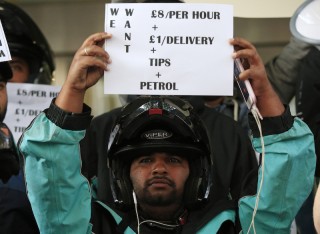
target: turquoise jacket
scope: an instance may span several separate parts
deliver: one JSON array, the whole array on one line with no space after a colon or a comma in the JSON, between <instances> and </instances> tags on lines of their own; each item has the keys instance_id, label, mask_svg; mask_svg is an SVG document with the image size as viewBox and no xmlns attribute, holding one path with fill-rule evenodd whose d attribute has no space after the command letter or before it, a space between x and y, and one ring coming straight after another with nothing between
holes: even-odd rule
<instances>
[{"instance_id":1,"label":"turquoise jacket","mask_svg":"<svg viewBox=\"0 0 320 234\"><path fill-rule=\"evenodd\" d=\"M84 234L92 232L92 227L90 223L92 198L90 184L81 173L81 162L79 142L85 135L85 130L69 130L59 127L60 123L53 123L43 111L29 126L19 141L19 148L24 160L24 166L28 196L30 200L41 234ZM240 222L244 233L248 233L252 219L258 194L259 199L258 208L254 218L254 224L249 233L266 233L280 233L286 234L290 233L290 226L296 214L304 201L312 190L315 166L315 158L313 136L306 124L296 117L292 126L284 132L263 137L265 149L264 168L260 167L258 179L257 194L253 196L245 196L238 201ZM228 219L235 223L236 216L233 210L225 210L200 227L197 233L217 233L222 223ZM261 142L259 138L253 138L252 142L256 152L261 152ZM111 208L105 207L114 217L119 223L121 219ZM128 228L125 233L134 233L132 229ZM261 181L264 181L260 190Z\"/></svg>"}]
</instances>

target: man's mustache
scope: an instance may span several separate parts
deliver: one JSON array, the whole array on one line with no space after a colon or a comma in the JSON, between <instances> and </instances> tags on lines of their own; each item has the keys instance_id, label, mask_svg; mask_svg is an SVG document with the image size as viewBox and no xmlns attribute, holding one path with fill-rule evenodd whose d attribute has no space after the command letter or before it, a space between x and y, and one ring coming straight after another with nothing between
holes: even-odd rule
<instances>
[{"instance_id":1,"label":"man's mustache","mask_svg":"<svg viewBox=\"0 0 320 234\"><path fill-rule=\"evenodd\" d=\"M152 177L152 178L147 180L145 184L147 185L145 186L150 186L155 183L162 183L167 184L172 187L175 187L176 186L174 182L170 179L164 176L154 176L156 177Z\"/></svg>"}]
</instances>

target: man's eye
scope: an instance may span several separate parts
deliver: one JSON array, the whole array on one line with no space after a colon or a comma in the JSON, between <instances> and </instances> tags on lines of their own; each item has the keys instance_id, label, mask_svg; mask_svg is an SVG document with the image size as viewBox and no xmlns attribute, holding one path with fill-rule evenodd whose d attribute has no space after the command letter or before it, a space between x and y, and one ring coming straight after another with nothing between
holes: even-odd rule
<instances>
[{"instance_id":1,"label":"man's eye","mask_svg":"<svg viewBox=\"0 0 320 234\"><path fill-rule=\"evenodd\" d=\"M172 163L181 163L181 159L177 157L172 157L168 160Z\"/></svg>"},{"instance_id":2,"label":"man's eye","mask_svg":"<svg viewBox=\"0 0 320 234\"><path fill-rule=\"evenodd\" d=\"M17 65L12 65L11 63L11 68L12 72L22 72L23 70L23 68L22 67Z\"/></svg>"},{"instance_id":3,"label":"man's eye","mask_svg":"<svg viewBox=\"0 0 320 234\"><path fill-rule=\"evenodd\" d=\"M151 158L143 158L139 160L139 163L150 163L151 162Z\"/></svg>"}]
</instances>

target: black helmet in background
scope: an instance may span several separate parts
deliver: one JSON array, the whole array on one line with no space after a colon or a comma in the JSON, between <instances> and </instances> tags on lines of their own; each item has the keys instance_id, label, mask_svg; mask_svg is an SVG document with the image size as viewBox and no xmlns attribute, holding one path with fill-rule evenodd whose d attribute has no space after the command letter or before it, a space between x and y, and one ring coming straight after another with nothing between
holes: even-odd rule
<instances>
[{"instance_id":1,"label":"black helmet in background","mask_svg":"<svg viewBox=\"0 0 320 234\"><path fill-rule=\"evenodd\" d=\"M123 107L118 119L115 124L110 135L107 158L111 174L110 178L111 189L115 203L121 208L126 209L133 207L133 202L132 193L133 189L129 175L130 166L132 161L135 157L157 152L166 152L175 154L187 158L189 162L190 172L188 179L185 185L184 204L190 209L195 208L199 208L199 204L207 200L210 191L212 163L208 136L205 128L202 122L189 103L177 97L169 96L141 96Z\"/></svg>"},{"instance_id":2,"label":"black helmet in background","mask_svg":"<svg viewBox=\"0 0 320 234\"><path fill-rule=\"evenodd\" d=\"M12 71L8 62L6 61L2 62L0 62L0 81L2 81L6 82L12 78Z\"/></svg>"},{"instance_id":3,"label":"black helmet in background","mask_svg":"<svg viewBox=\"0 0 320 234\"><path fill-rule=\"evenodd\" d=\"M5 1L0 1L0 18L8 44L10 52L12 57L20 57L26 60L30 69L30 75L27 83L51 84L53 74L55 67L52 51L46 39L40 29L26 12L24 12L21 8Z\"/></svg>"}]
</instances>

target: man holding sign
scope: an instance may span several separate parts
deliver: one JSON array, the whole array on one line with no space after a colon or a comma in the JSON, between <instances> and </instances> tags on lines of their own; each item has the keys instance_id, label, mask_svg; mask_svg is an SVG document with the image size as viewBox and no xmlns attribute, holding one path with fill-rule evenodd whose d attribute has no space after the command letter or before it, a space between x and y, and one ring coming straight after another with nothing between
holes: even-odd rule
<instances>
[{"instance_id":1,"label":"man holding sign","mask_svg":"<svg viewBox=\"0 0 320 234\"><path fill-rule=\"evenodd\" d=\"M17 150L13 136L10 130L3 121L6 115L7 105L7 89L6 87L8 80L12 78L12 72L8 62L0 62L0 141L0 208L0 233L26 233L35 234L39 233L30 205L26 195L25 187L25 183L22 170L20 168Z\"/></svg>"},{"instance_id":2,"label":"man holding sign","mask_svg":"<svg viewBox=\"0 0 320 234\"><path fill-rule=\"evenodd\" d=\"M115 203L104 203L91 198L91 189L89 183L80 173L81 163L79 152L79 141L84 137L85 131L91 121L90 108L83 103L86 90L98 82L103 73L108 70L112 58L102 47L106 39L110 39L112 35L105 33L97 33L86 39L75 55L66 80L58 96L47 110L39 115L25 132L19 145L20 151L24 159L28 193L41 233L99 233L102 225L108 226L109 233L239 233L240 228L245 233L289 233L291 223L301 205L312 189L315 160L313 137L308 127L300 120L291 116L289 108L283 105L269 82L262 61L253 45L244 39L236 38L231 40L230 45L242 48L233 54L232 58L246 58L249 63L248 69L240 74L240 79L245 80L250 77L253 89L257 98L257 105L263 118L261 124L264 131L259 137L259 130L252 119L251 126L253 133L253 146L264 156L260 171L248 174L248 180L243 181L242 197L234 202L231 198L213 202L209 195L216 192L211 182L215 168L212 164L210 155L216 152L209 148L206 130L188 103L178 98L162 96L142 97L128 104L121 112L113 128L108 147L108 165L113 173L109 189L113 191ZM91 206L100 210L100 222L91 224Z\"/></svg>"},{"instance_id":3,"label":"man holding sign","mask_svg":"<svg viewBox=\"0 0 320 234\"><path fill-rule=\"evenodd\" d=\"M187 89L202 95L202 89L198 86L205 86L210 89L210 94L216 94L215 90L224 88L224 83L216 77L215 82L219 81L219 85L215 85L214 91L211 81L216 73L212 73L213 68L222 66L214 64L211 58L219 60L220 56L210 55L209 59L205 59L209 52L203 53L204 45L194 45L193 52L183 45L175 45L177 52L175 56L189 63L180 63L176 71L177 64L166 67L164 60L149 60L143 48L148 48L150 39L155 40L155 36L145 37L145 32L136 35L147 39L138 41L145 41L146 46L142 47L142 52L133 48L138 46L134 43L131 48L136 56L124 53L122 44L116 41L121 41L121 36L113 36L112 40L107 40L107 48L114 51L115 56L112 56L112 66L109 72L105 74L105 85L110 82L110 87L117 84L122 93L131 93L130 89L141 85L140 79L146 71L155 68L163 67L168 75L174 80L180 79ZM215 166L213 184L216 189L212 199L217 201L227 197L231 197L236 200L240 198L241 192L241 185L249 172L257 168L257 160L249 138L237 122L204 105L200 98L183 96L189 101L200 116L209 132L210 144L216 153L212 159ZM97 191L99 199L105 201L113 202L113 196L108 184L110 175L105 155L107 154L107 144L111 129L117 117L120 113L121 108L116 108L93 119L84 139L81 143L81 155L83 160L82 171L89 180L98 177L100 182ZM224 63L224 76L229 76L226 80L230 84L227 88L233 90L233 79L232 72L233 60L229 55L233 50L227 42L231 35L227 36L223 34L225 38L224 42L218 42L227 45L227 53L223 53L228 62ZM134 9L138 6L145 5L149 6L149 14L154 18L156 13L161 18L164 9L161 4L157 4L158 11L153 10L156 4L131 4L129 8L124 4L114 4L108 9L118 9L118 17L122 16L120 12L127 12L123 9ZM167 83L161 82L163 76L158 79L158 83L142 83L145 88L150 90L144 93L144 90L136 91L141 94L152 93L157 93L154 89L160 88L162 93L174 87L175 82ZM194 3L183 11L187 13L180 19L178 27L171 26L177 31L174 35L179 34L181 26L188 23L188 16L196 16ZM169 18L173 18L173 12L181 12L182 7L188 4L174 4L182 1L171 1L167 5ZM149 62L141 65L136 58L140 58L144 61L150 61L154 65L165 65L163 66L149 66ZM207 4L196 12L203 12L216 7L212 4L206 10ZM159 47L163 53L175 54L171 50ZM136 84L132 84L120 80L125 77ZM119 21L113 21L109 18L110 25L118 25ZM178 90L171 89L174 94L181 94L182 89ZM162 31L164 35L169 24L163 26ZM137 26L130 16L130 24ZM216 50L216 46L211 46L210 51ZM209 65L200 64L205 60ZM165 1L145 1L156 3ZM228 21L229 29L224 31L232 31ZM213 24L210 20L205 24ZM145 25L143 25L141 30L145 30ZM204 72L207 77L201 77ZM192 34L197 35L192 29ZM228 16L232 18L228 10ZM190 24L186 28L191 29ZM198 52L199 46L202 52ZM128 70L134 70L134 74ZM134 10L133 14L139 13ZM123 62L130 57L129 61ZM154 75L148 78L153 79ZM157 21L162 20L157 17ZM206 28L202 27L202 32ZM182 72L178 74L173 72ZM151 85L160 85L155 87ZM177 13L176 17L180 18ZM112 29L116 31L116 27Z\"/></svg>"}]
</instances>

